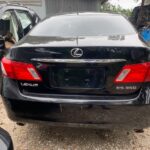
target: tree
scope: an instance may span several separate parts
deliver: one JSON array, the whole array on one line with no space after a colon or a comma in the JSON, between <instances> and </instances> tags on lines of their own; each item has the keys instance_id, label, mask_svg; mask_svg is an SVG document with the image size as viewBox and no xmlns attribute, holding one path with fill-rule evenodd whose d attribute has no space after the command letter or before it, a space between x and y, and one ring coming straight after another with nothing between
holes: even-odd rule
<instances>
[{"instance_id":1,"label":"tree","mask_svg":"<svg viewBox=\"0 0 150 150\"><path fill-rule=\"evenodd\" d=\"M119 13L128 16L126 17L130 17L132 13L132 10L128 9L123 9L121 6L117 5L119 6L115 6L109 3L106 3L100 6L100 11L103 12Z\"/></svg>"}]
</instances>

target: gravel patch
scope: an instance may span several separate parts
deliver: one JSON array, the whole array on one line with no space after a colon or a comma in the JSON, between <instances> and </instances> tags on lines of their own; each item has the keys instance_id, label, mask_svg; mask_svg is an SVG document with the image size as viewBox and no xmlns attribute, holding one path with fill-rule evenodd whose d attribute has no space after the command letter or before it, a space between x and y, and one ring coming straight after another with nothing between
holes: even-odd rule
<instances>
[{"instance_id":1,"label":"gravel patch","mask_svg":"<svg viewBox=\"0 0 150 150\"><path fill-rule=\"evenodd\" d=\"M133 150L149 150L150 148L150 128L144 129L144 133L136 133L133 131L124 130L119 129L110 131L108 130L103 130L76 128L64 128L52 127L34 124L27 124L24 126L19 126L15 123L8 119L4 107L2 103L2 101L0 101L0 127L1 127L5 129L11 134L14 144L15 150Z\"/></svg>"}]
</instances>

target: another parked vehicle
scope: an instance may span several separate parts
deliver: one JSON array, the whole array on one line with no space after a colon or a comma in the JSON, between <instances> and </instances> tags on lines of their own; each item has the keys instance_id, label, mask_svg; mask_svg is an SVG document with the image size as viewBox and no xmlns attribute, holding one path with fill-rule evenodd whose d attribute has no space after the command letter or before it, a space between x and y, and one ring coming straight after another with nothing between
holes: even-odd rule
<instances>
[{"instance_id":1,"label":"another parked vehicle","mask_svg":"<svg viewBox=\"0 0 150 150\"><path fill-rule=\"evenodd\" d=\"M44 121L49 124L54 125L89 126L104 128L116 127L125 125L136 128L146 127L150 125L143 122L149 120L150 108L150 51L146 45L142 42L134 28L123 16L117 14L97 13L75 13L60 15L48 18L41 22L22 40L14 47L9 52L2 60L3 79L2 92L3 101L7 110L8 116L13 120L17 122Z\"/></svg>"},{"instance_id":2,"label":"another parked vehicle","mask_svg":"<svg viewBox=\"0 0 150 150\"><path fill-rule=\"evenodd\" d=\"M40 20L39 16L32 10L24 6L19 4L14 4L6 3L0 5L0 30L1 42L3 39L3 45L0 45L0 58L2 58L4 52L6 51L3 49L8 49L10 48L27 34Z\"/></svg>"},{"instance_id":3,"label":"another parked vehicle","mask_svg":"<svg viewBox=\"0 0 150 150\"><path fill-rule=\"evenodd\" d=\"M131 21L133 24L137 29L141 36L148 46L150 46L150 4L147 4L146 6L145 4L141 10L141 6L135 7L132 14L130 20L131 18ZM141 13L142 10L142 15L140 15Z\"/></svg>"},{"instance_id":4,"label":"another parked vehicle","mask_svg":"<svg viewBox=\"0 0 150 150\"><path fill-rule=\"evenodd\" d=\"M1 128L0 129L0 149L3 150L13 150L14 148L13 147L13 143L11 137L8 132Z\"/></svg>"}]
</instances>

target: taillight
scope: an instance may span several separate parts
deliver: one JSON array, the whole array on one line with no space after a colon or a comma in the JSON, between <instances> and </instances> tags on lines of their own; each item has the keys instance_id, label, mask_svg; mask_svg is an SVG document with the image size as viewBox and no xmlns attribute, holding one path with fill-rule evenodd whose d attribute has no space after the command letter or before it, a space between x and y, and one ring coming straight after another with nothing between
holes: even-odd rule
<instances>
[{"instance_id":1,"label":"taillight","mask_svg":"<svg viewBox=\"0 0 150 150\"><path fill-rule=\"evenodd\" d=\"M10 60L5 57L2 60L1 65L3 76L5 76L9 78L18 80L31 81L40 81L42 80L40 76L36 70L36 68L31 64L20 62Z\"/></svg>"},{"instance_id":2,"label":"taillight","mask_svg":"<svg viewBox=\"0 0 150 150\"><path fill-rule=\"evenodd\" d=\"M150 82L150 63L148 62L149 63L144 63L138 64L128 65L124 66L120 73L119 73L115 79L115 83L137 83Z\"/></svg>"}]
</instances>

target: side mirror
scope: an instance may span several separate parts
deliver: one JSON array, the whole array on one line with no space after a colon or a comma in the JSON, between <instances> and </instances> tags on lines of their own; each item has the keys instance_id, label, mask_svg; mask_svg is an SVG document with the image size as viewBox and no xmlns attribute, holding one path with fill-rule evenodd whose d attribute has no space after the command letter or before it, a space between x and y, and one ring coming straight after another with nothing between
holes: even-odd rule
<instances>
[{"instance_id":1,"label":"side mirror","mask_svg":"<svg viewBox=\"0 0 150 150\"><path fill-rule=\"evenodd\" d=\"M1 128L0 129L0 149L3 150L13 150L13 145L12 140L9 134L7 133L9 132L7 132Z\"/></svg>"}]
</instances>

